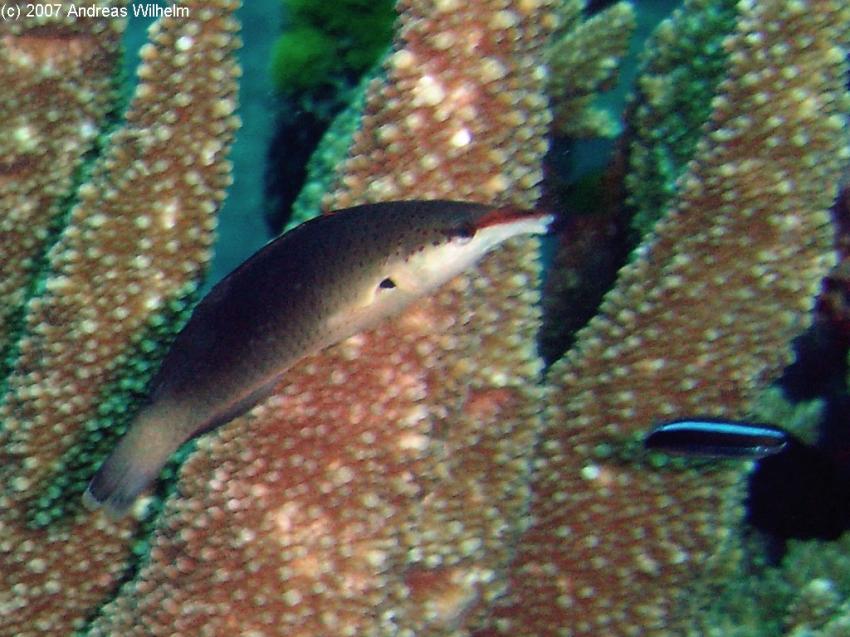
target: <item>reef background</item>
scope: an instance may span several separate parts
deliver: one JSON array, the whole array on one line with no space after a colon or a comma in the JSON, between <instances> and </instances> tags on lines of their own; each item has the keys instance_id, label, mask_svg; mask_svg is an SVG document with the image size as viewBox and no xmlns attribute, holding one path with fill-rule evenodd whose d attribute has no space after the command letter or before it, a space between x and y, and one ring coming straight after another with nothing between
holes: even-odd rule
<instances>
[{"instance_id":1,"label":"reef background","mask_svg":"<svg viewBox=\"0 0 850 637\"><path fill-rule=\"evenodd\" d=\"M0 155L3 380L0 402L0 634L161 635L494 634L843 634L848 594L839 544L793 543L783 571L754 568L741 531L746 465L669 463L640 453L639 438L653 422L684 413L751 418L764 391L791 359L791 340L807 327L820 282L835 260L829 207L847 174L847 51L850 11L842 2L692 1L651 40L627 123L610 167L585 183L593 215L575 217L550 266L546 320L568 353L550 353L547 379L534 341L541 323L538 242L517 241L396 320L303 361L270 401L185 449L130 519L115 522L81 509L78 496L145 392L145 383L196 297L209 262L219 209L233 176L228 147L238 124L235 2L189 2L192 19L158 21L141 50L135 89L124 110L116 80L121 25L108 20L0 24L3 126ZM546 158L555 137L571 163L580 139L617 134L622 125L594 101L612 83L636 18L655 3L618 3L591 17L574 1L402 0L394 50L363 88L350 116L313 161L302 209L311 214L368 200L450 197L504 204L578 206L573 180ZM236 178L248 192L229 192L239 215L255 207L258 147L247 143ZM614 268L629 259L599 308L597 291L576 320L569 294L588 281L614 280ZM244 84L242 118L261 131L266 124ZM588 255L614 254L608 274L588 266ZM621 210L648 202L639 223L624 223ZM250 30L243 64L257 74ZM241 248L261 241L222 233Z\"/></svg>"}]
</instances>

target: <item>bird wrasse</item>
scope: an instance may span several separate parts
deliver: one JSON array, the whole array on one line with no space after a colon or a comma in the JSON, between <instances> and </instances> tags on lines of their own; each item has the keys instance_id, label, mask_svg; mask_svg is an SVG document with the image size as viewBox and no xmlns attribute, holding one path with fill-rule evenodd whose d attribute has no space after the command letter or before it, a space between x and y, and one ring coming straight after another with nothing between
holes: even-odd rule
<instances>
[{"instance_id":1,"label":"bird wrasse","mask_svg":"<svg viewBox=\"0 0 850 637\"><path fill-rule=\"evenodd\" d=\"M199 304L175 340L150 385L148 399L131 422L127 432L91 479L83 499L90 508L104 507L112 516L121 516L156 477L173 452L187 440L227 423L269 395L292 365L307 356L370 327L432 291L467 268L504 241L517 235L545 233L553 215L542 212L450 201L398 201L357 206L315 218L272 240L216 285Z\"/></svg>"},{"instance_id":2,"label":"bird wrasse","mask_svg":"<svg viewBox=\"0 0 850 637\"><path fill-rule=\"evenodd\" d=\"M777 454L785 449L794 437L783 429L773 425L715 419L683 419L662 424L649 433L643 442L647 449L685 456L722 458L757 459Z\"/></svg>"}]
</instances>

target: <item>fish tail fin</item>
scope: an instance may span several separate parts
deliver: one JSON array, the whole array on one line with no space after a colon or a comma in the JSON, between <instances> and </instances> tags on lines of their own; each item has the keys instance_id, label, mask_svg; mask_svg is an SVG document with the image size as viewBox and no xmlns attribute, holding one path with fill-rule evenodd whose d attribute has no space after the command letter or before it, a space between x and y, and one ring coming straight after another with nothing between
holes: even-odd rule
<instances>
[{"instance_id":1,"label":"fish tail fin","mask_svg":"<svg viewBox=\"0 0 850 637\"><path fill-rule=\"evenodd\" d=\"M83 502L86 507L92 510L103 507L110 517L119 518L127 512L139 494L147 488L156 478L170 456L179 445L181 441L174 441L153 422L141 422L137 420L100 467L91 480L83 496Z\"/></svg>"}]
</instances>

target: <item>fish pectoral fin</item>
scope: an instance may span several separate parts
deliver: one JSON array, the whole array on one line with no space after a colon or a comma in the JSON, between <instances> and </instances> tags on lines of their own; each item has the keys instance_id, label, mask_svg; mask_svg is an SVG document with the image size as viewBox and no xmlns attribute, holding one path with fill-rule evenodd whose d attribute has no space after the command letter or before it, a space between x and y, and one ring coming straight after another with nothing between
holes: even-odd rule
<instances>
[{"instance_id":1,"label":"fish pectoral fin","mask_svg":"<svg viewBox=\"0 0 850 637\"><path fill-rule=\"evenodd\" d=\"M277 374L223 407L209 420L193 432L191 438L210 431L222 425L247 412L253 407L272 395L285 374Z\"/></svg>"},{"instance_id":2,"label":"fish pectoral fin","mask_svg":"<svg viewBox=\"0 0 850 637\"><path fill-rule=\"evenodd\" d=\"M366 329L370 329L385 318L402 310L419 296L399 286L382 288L377 285L373 289L361 296L357 301L339 309L326 319L325 327L327 333L324 346L344 339ZM394 278L390 277L390 281L397 282Z\"/></svg>"}]
</instances>

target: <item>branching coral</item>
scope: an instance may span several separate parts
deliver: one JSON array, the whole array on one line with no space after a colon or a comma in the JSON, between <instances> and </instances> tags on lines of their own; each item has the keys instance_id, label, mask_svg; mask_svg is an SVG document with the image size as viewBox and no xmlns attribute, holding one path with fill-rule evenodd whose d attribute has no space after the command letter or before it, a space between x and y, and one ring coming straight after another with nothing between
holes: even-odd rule
<instances>
[{"instance_id":1,"label":"branching coral","mask_svg":"<svg viewBox=\"0 0 850 637\"><path fill-rule=\"evenodd\" d=\"M724 42L731 64L713 102L711 120L683 179L670 212L624 270L597 317L580 333L575 348L551 371L553 390L534 488L533 526L521 540L512 591L493 626L503 634L678 634L700 599L694 592L734 555L730 534L742 497L737 466L680 471L623 458L617 447L661 420L692 414L745 418L757 392L789 361L789 340L803 328L819 281L831 264L830 206L847 160L846 49L850 19L846 2L743 2L735 33Z\"/></svg>"},{"instance_id":2,"label":"branching coral","mask_svg":"<svg viewBox=\"0 0 850 637\"><path fill-rule=\"evenodd\" d=\"M55 230L64 202L84 156L94 145L113 101L113 81L121 32L119 24L106 19L78 20L59 14L51 23L39 25L11 20L0 23L0 83L5 97L0 102L0 209L4 210L0 223L0 252L3 256L3 275L0 279L0 361L4 358L13 339L9 334L38 265L45 241ZM0 364L0 378L5 369Z\"/></svg>"},{"instance_id":3,"label":"branching coral","mask_svg":"<svg viewBox=\"0 0 850 637\"><path fill-rule=\"evenodd\" d=\"M541 393L534 383L540 367L532 348L537 315L535 242L527 241L508 247L391 323L303 361L289 373L277 396L203 441L182 469L176 496L167 503L147 564L96 623L94 634L230 634L236 629L255 634L444 634L478 621L504 586L504 570L527 503L527 484ZM342 207L369 199L448 197L529 205L536 199L549 120L539 62L548 34L550 3L525 0L513 2L403 2L397 50L389 57L385 78L370 85L363 121L328 207Z\"/></svg>"},{"instance_id":4,"label":"branching coral","mask_svg":"<svg viewBox=\"0 0 850 637\"><path fill-rule=\"evenodd\" d=\"M301 362L272 399L197 443L154 526L149 553L137 572L125 572L133 521L116 524L72 506L105 440L96 410L123 367L137 367L122 391L138 390L151 364L130 354L154 348L143 334L166 321L158 311L181 312L178 296L192 288L208 250L214 209L227 180L223 155L233 129L232 2L191 3L192 20L166 21L143 54L142 82L126 120L85 185L25 314L23 338L2 405L2 572L0 576L0 634L65 634L84 625L90 635L449 634L475 631L528 634L625 634L674 632L689 603L684 591L728 558L739 474L722 468L696 473L633 460L627 453L631 440L655 420L689 410L743 416L755 390L780 366L828 258L827 208L844 150L843 49L850 17L839 1L743 3L736 34L728 40L730 72L713 104L710 128L683 180L671 213L626 272L571 354L553 370L545 427L541 433L539 362L531 346L537 325L535 242L516 242L389 324ZM370 83L360 129L326 207L402 197L445 197L531 206L537 198L550 119L546 99L545 47L559 23L550 0L403 0L401 29L383 77ZM123 394L104 408L110 421L128 407ZM531 455L539 434L545 433L539 463ZM508 569L519 539L519 555L511 574Z\"/></svg>"},{"instance_id":5,"label":"branching coral","mask_svg":"<svg viewBox=\"0 0 850 637\"><path fill-rule=\"evenodd\" d=\"M649 231L667 208L677 189L676 182L692 157L702 129L712 110L711 100L726 71L728 52L723 46L723 40L732 30L738 14L737 2L733 0L688 0L659 26L648 43L629 119L631 124L629 157L630 169L626 181L629 191L629 202L636 210L631 224L642 234Z\"/></svg>"},{"instance_id":6,"label":"branching coral","mask_svg":"<svg viewBox=\"0 0 850 637\"><path fill-rule=\"evenodd\" d=\"M333 3L311 0L284 0L282 4L286 13L287 26L275 44L271 62L271 76L278 88L283 91L310 91L335 83L342 83L360 75L375 63L386 50L391 40L394 16L392 0L365 1L361 0L339 0Z\"/></svg>"},{"instance_id":7,"label":"branching coral","mask_svg":"<svg viewBox=\"0 0 850 637\"><path fill-rule=\"evenodd\" d=\"M190 16L162 20L141 52L140 81L123 125L110 136L105 151L80 189L64 230L45 258L45 269L25 307L22 332L0 407L0 469L2 481L2 568L0 574L0 633L20 635L68 634L80 626L115 585L125 567L131 521L116 526L67 504L69 498L76 502L93 464L82 445L91 439L95 419L107 399L106 390L119 384L117 376L137 356L136 371L123 382L138 386L146 375L144 332L179 311L182 297L195 286L209 254L216 211L229 180L226 153L235 126L236 70L231 54L236 42L231 2L188 4ZM28 23L2 41L7 55L29 50L27 71L51 78L66 66L64 45L114 53L115 37L110 21L80 21L92 29L76 43L62 18ZM38 138L50 136L42 122L59 119L62 109L44 94L52 84L19 85L20 96L39 108L21 115L19 126ZM83 140L94 136L98 123L71 110L71 124L76 122ZM44 233L25 218L11 211L17 232ZM102 73L94 76L91 92L111 85ZM25 189L17 206L23 210L32 203ZM25 167L29 148L17 156ZM54 188L69 187L68 174Z\"/></svg>"},{"instance_id":8,"label":"branching coral","mask_svg":"<svg viewBox=\"0 0 850 637\"><path fill-rule=\"evenodd\" d=\"M593 107L592 103L599 92L612 84L619 66L619 60L627 50L629 38L634 28L634 9L629 2L620 2L584 21L580 16L585 3L580 0L570 0L562 3L561 13L563 17L559 37L554 38L547 51L546 60L550 76L548 90L553 110L554 132L569 137L615 136L619 126L608 113Z\"/></svg>"}]
</instances>

